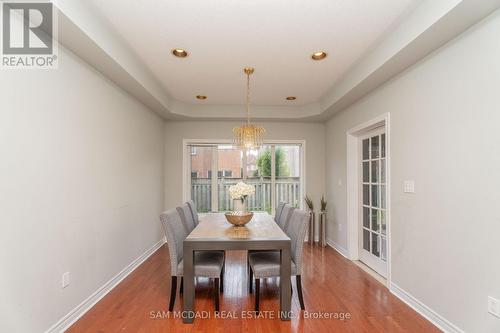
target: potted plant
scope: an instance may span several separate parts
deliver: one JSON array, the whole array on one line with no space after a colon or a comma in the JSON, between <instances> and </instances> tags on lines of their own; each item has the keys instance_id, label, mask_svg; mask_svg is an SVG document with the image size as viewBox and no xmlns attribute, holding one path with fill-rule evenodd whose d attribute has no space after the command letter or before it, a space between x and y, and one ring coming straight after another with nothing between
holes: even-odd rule
<instances>
[{"instance_id":1,"label":"potted plant","mask_svg":"<svg viewBox=\"0 0 500 333\"><path fill-rule=\"evenodd\" d=\"M242 182L238 182L237 184L229 187L229 192L230 196L233 201L233 210L237 212L245 212L247 209L246 204L246 200L248 196L255 193L255 187L251 185L246 184Z\"/></svg>"},{"instance_id":2,"label":"potted plant","mask_svg":"<svg viewBox=\"0 0 500 333\"><path fill-rule=\"evenodd\" d=\"M309 233L308 240L309 244L314 244L315 226L315 220L314 205L312 200L307 194L304 199L310 213Z\"/></svg>"},{"instance_id":3,"label":"potted plant","mask_svg":"<svg viewBox=\"0 0 500 333\"><path fill-rule=\"evenodd\" d=\"M323 195L321 198L320 203L320 223L319 227L320 237L320 243L322 247L326 247L326 230L327 216L326 211L327 203Z\"/></svg>"}]
</instances>

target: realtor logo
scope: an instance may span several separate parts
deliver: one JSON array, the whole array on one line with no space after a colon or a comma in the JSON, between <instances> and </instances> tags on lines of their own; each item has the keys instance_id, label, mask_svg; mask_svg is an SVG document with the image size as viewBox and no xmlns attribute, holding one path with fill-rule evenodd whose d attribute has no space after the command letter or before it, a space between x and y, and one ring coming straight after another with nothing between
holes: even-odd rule
<instances>
[{"instance_id":1,"label":"realtor logo","mask_svg":"<svg viewBox=\"0 0 500 333\"><path fill-rule=\"evenodd\" d=\"M2 5L1 23L2 31L2 68L55 68L57 58L54 41L55 23L55 18L53 4L49 2L4 2Z\"/></svg>"}]
</instances>

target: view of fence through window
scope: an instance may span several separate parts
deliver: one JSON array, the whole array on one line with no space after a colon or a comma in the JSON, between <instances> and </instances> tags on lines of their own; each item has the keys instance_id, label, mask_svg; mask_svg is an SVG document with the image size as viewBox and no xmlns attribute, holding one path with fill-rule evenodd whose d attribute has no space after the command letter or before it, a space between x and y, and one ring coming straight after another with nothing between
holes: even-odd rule
<instances>
[{"instance_id":1,"label":"view of fence through window","mask_svg":"<svg viewBox=\"0 0 500 333\"><path fill-rule=\"evenodd\" d=\"M242 181L255 187L255 194L247 198L247 206L249 210L274 212L272 204L277 205L280 201L284 201L296 207L300 207L301 197L301 145L295 144L265 145L257 150L243 151L231 145L188 145L190 184L189 189L191 198L196 204L199 212L220 211L229 211L233 209L233 201L229 195L229 187ZM272 169L273 157L275 166L274 173ZM275 200L271 200L274 195ZM217 172L213 172L216 168Z\"/></svg>"}]
</instances>

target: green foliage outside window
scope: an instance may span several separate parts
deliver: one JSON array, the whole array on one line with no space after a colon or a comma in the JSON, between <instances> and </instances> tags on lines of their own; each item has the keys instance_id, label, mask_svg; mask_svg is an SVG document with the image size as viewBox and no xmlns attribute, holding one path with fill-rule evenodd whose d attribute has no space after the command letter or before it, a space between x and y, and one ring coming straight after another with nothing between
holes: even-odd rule
<instances>
[{"instance_id":1,"label":"green foliage outside window","mask_svg":"<svg viewBox=\"0 0 500 333\"><path fill-rule=\"evenodd\" d=\"M271 177L271 148L266 148L259 156L257 160L257 170L254 171L254 177L260 177L258 176L267 177ZM276 148L275 153L276 173L276 177L289 177L290 173L286 158L284 151L280 148Z\"/></svg>"}]
</instances>

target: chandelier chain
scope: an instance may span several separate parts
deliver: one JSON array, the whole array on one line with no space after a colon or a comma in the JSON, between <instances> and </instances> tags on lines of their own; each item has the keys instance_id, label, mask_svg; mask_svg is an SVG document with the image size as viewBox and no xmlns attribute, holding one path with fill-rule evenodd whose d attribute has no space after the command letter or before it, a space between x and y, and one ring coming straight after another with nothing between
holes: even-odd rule
<instances>
[{"instance_id":1,"label":"chandelier chain","mask_svg":"<svg viewBox=\"0 0 500 333\"><path fill-rule=\"evenodd\" d=\"M250 72L247 72L247 94L246 98L247 110L247 124L250 124Z\"/></svg>"}]
</instances>

